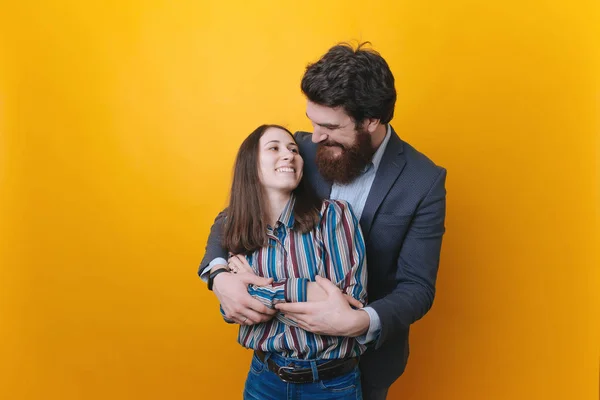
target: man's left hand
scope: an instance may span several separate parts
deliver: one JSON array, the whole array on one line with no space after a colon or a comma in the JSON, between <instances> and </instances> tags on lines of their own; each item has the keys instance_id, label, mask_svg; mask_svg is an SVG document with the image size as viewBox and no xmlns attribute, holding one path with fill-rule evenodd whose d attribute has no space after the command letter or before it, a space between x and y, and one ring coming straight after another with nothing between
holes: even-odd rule
<instances>
[{"instance_id":1,"label":"man's left hand","mask_svg":"<svg viewBox=\"0 0 600 400\"><path fill-rule=\"evenodd\" d=\"M325 300L312 302L280 303L275 305L276 309L284 313L286 317L296 322L301 328L314 333L323 335L356 337L365 334L368 330L370 321L369 316L366 312L352 309L343 293L332 282L325 278L317 276L316 283L328 294Z\"/></svg>"}]
</instances>

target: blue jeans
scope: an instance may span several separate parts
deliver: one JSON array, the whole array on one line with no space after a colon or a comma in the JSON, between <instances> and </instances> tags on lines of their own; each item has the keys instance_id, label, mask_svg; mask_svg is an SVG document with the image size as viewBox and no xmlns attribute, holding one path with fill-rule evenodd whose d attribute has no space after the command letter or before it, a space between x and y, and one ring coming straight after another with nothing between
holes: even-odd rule
<instances>
[{"instance_id":1,"label":"blue jeans","mask_svg":"<svg viewBox=\"0 0 600 400\"><path fill-rule=\"evenodd\" d=\"M362 400L360 371L357 365L350 373L331 379L325 380L316 379L311 383L288 383L283 381L273 372L268 369L267 362L269 358L279 365L289 365L292 361L298 368L312 368L316 372L316 366L328 360L301 360L286 358L276 354L268 353L263 363L255 354L253 356L249 373L245 385L244 400L301 400L305 399L320 400L338 399L343 400Z\"/></svg>"}]
</instances>

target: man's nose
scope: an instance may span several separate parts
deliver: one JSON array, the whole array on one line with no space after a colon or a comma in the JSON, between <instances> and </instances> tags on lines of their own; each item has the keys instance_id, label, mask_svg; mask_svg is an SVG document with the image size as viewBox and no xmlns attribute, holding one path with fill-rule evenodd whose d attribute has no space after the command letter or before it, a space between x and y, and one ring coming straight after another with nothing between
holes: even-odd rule
<instances>
[{"instance_id":1,"label":"man's nose","mask_svg":"<svg viewBox=\"0 0 600 400\"><path fill-rule=\"evenodd\" d=\"M312 138L311 138L313 143L319 143L323 141L327 138L327 134L323 132L322 131L319 127L315 127L313 130Z\"/></svg>"}]
</instances>

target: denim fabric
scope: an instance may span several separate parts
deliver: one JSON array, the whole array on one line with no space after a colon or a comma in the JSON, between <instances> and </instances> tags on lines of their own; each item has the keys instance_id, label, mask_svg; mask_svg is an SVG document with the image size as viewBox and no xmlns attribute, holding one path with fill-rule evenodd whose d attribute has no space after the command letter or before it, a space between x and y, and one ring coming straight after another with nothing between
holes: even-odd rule
<instances>
[{"instance_id":1,"label":"denim fabric","mask_svg":"<svg viewBox=\"0 0 600 400\"><path fill-rule=\"evenodd\" d=\"M362 400L360 372L358 366L346 374L329 380L320 380L316 372L316 366L329 360L300 360L288 358L269 353L264 362L260 361L256 355L253 356L245 386L244 395L244 400L302 400L306 399L319 400L337 399L342 400ZM312 368L316 376L313 383L288 383L283 381L273 372L268 369L267 362L270 357L280 366L292 364L300 368Z\"/></svg>"}]
</instances>

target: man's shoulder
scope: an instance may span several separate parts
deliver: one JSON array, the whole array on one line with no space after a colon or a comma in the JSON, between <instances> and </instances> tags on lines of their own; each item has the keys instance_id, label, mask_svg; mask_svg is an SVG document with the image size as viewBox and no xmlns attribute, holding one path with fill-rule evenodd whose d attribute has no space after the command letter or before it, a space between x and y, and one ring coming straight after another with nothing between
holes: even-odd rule
<instances>
[{"instance_id":1,"label":"man's shoulder","mask_svg":"<svg viewBox=\"0 0 600 400\"><path fill-rule=\"evenodd\" d=\"M412 146L412 145L396 136L396 142L394 147L400 151L399 155L403 161L402 178L395 183L401 187L410 186L412 193L420 193L424 195L430 191L439 182L444 183L446 175L446 170L442 166L438 165L424 153Z\"/></svg>"},{"instance_id":2,"label":"man's shoulder","mask_svg":"<svg viewBox=\"0 0 600 400\"><path fill-rule=\"evenodd\" d=\"M421 173L429 175L429 174L437 176L443 171L445 171L445 168L437 164L433 161L425 154L414 147L406 141L401 140L402 144L403 154L406 160L406 166L411 169L421 172Z\"/></svg>"},{"instance_id":3,"label":"man's shoulder","mask_svg":"<svg viewBox=\"0 0 600 400\"><path fill-rule=\"evenodd\" d=\"M310 140L311 135L313 135L309 132L303 131L297 131L294 134L294 138L295 136L296 140Z\"/></svg>"},{"instance_id":4,"label":"man's shoulder","mask_svg":"<svg viewBox=\"0 0 600 400\"><path fill-rule=\"evenodd\" d=\"M310 160L314 155L316 147L315 143L312 142L312 133L307 132L303 131L298 131L294 133L294 137L299 147L300 152L304 158L308 156Z\"/></svg>"},{"instance_id":5,"label":"man's shoulder","mask_svg":"<svg viewBox=\"0 0 600 400\"><path fill-rule=\"evenodd\" d=\"M295 139L299 145L312 144L312 133L303 131L297 131L293 134Z\"/></svg>"}]
</instances>

